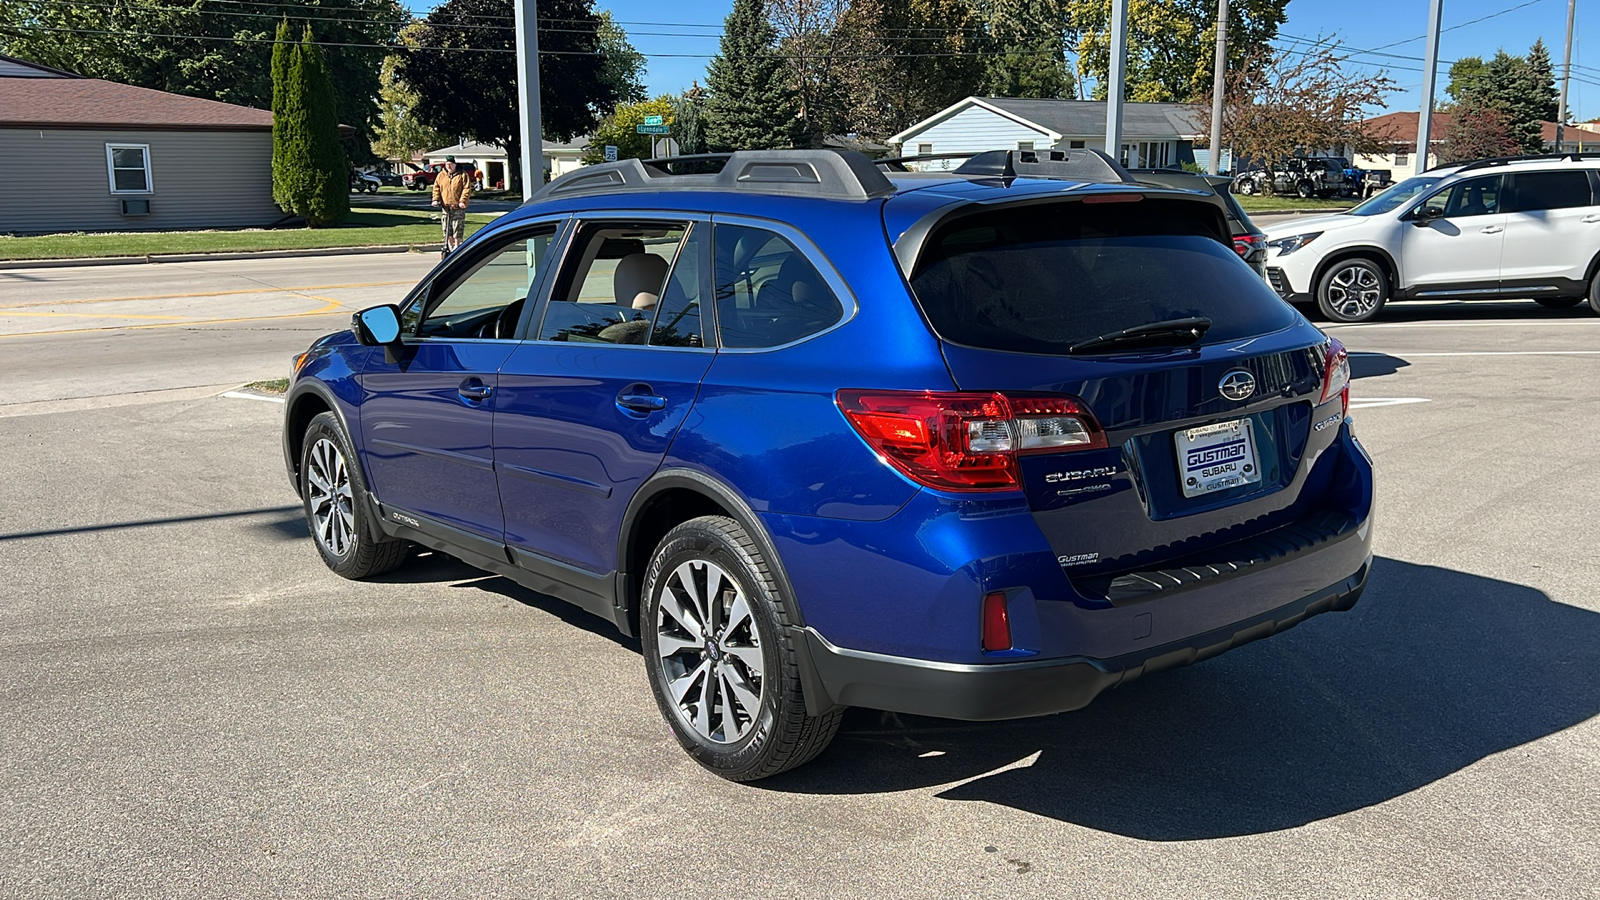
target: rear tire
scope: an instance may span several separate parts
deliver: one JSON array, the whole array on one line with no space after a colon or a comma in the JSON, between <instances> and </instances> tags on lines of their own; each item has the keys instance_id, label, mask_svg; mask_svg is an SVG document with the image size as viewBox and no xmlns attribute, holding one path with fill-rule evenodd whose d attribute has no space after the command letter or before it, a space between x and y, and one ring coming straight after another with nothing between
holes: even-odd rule
<instances>
[{"instance_id":1,"label":"rear tire","mask_svg":"<svg viewBox=\"0 0 1600 900\"><path fill-rule=\"evenodd\" d=\"M1253 180L1247 178L1240 181L1238 185L1238 193L1245 195L1253 195L1257 192Z\"/></svg>"},{"instance_id":2,"label":"rear tire","mask_svg":"<svg viewBox=\"0 0 1600 900\"><path fill-rule=\"evenodd\" d=\"M1588 295L1588 304L1591 310L1597 314L1600 314L1600 271L1597 271L1590 283Z\"/></svg>"},{"instance_id":3,"label":"rear tire","mask_svg":"<svg viewBox=\"0 0 1600 900\"><path fill-rule=\"evenodd\" d=\"M1297 195L1303 199L1310 199L1315 196L1315 192L1312 186L1309 182L1300 182L1296 188Z\"/></svg>"},{"instance_id":4,"label":"rear tire","mask_svg":"<svg viewBox=\"0 0 1600 900\"><path fill-rule=\"evenodd\" d=\"M338 418L331 411L314 416L307 428L302 446L300 471L301 491L306 518L318 551L326 565L337 574L348 579L361 579L393 570L405 560L407 542L389 538L375 541L371 535L380 531L370 520L364 480L354 452Z\"/></svg>"},{"instance_id":5,"label":"rear tire","mask_svg":"<svg viewBox=\"0 0 1600 900\"><path fill-rule=\"evenodd\" d=\"M1317 290L1318 309L1329 319L1339 323L1356 323L1370 320L1376 316L1388 300L1390 289L1387 274L1379 264L1369 259L1357 257L1338 261L1327 270L1320 281Z\"/></svg>"},{"instance_id":6,"label":"rear tire","mask_svg":"<svg viewBox=\"0 0 1600 900\"><path fill-rule=\"evenodd\" d=\"M795 651L788 628L795 620L793 600L783 594L756 544L738 523L723 516L706 516L686 521L670 531L653 553L644 579L640 631L649 684L662 714L683 749L701 765L725 779L744 782L772 776L808 762L828 746L840 725L843 709L814 717L807 714Z\"/></svg>"},{"instance_id":7,"label":"rear tire","mask_svg":"<svg viewBox=\"0 0 1600 900\"><path fill-rule=\"evenodd\" d=\"M1569 309L1575 307L1584 302L1584 298L1580 297L1536 297L1534 301L1543 307L1551 309Z\"/></svg>"}]
</instances>

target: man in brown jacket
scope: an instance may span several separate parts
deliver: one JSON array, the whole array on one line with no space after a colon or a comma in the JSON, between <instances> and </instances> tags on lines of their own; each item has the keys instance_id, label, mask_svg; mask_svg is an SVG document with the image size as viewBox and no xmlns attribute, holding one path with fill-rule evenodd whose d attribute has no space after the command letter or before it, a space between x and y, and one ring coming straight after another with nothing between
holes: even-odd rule
<instances>
[{"instance_id":1,"label":"man in brown jacket","mask_svg":"<svg viewBox=\"0 0 1600 900\"><path fill-rule=\"evenodd\" d=\"M453 251L462 243L466 211L472 195L472 176L466 169L457 167L455 156L446 156L443 170L437 174L432 187L432 206L441 207L441 220L445 245L442 256Z\"/></svg>"}]
</instances>

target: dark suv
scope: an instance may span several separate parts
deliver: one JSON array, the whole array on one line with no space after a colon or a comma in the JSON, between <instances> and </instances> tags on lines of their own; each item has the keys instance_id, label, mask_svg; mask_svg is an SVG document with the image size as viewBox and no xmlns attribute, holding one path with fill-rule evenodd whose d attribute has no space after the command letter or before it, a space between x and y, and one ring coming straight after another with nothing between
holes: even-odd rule
<instances>
[{"instance_id":1,"label":"dark suv","mask_svg":"<svg viewBox=\"0 0 1600 900\"><path fill-rule=\"evenodd\" d=\"M1292 194L1304 198L1328 198L1347 195L1353 192L1348 162L1340 157L1295 157L1280 162L1269 172L1265 169L1252 170L1234 177L1234 192L1248 195L1269 192L1284 195Z\"/></svg>"},{"instance_id":2,"label":"dark suv","mask_svg":"<svg viewBox=\"0 0 1600 900\"><path fill-rule=\"evenodd\" d=\"M766 151L686 160L717 172L676 175L637 160L587 167L551 182L532 201L481 230L395 306L372 307L298 357L286 404L285 459L324 562L352 579L396 568L418 543L573 603L641 639L648 684L678 742L700 763L728 779L753 780L802 764L827 746L847 705L980 721L1077 710L1104 690L1162 669L1189 664L1358 600L1371 562L1372 469L1347 420L1349 369L1344 351L1276 296L1234 252L1225 216L1206 195L1143 184L1096 151L981 154L949 173L887 175L857 153Z\"/></svg>"}]
</instances>

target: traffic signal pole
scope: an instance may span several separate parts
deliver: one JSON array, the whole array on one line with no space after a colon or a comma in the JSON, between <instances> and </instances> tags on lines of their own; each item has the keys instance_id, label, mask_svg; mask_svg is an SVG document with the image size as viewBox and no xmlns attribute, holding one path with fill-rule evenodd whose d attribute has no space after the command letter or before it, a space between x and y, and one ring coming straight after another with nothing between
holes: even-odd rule
<instances>
[{"instance_id":1,"label":"traffic signal pole","mask_svg":"<svg viewBox=\"0 0 1600 900\"><path fill-rule=\"evenodd\" d=\"M1122 145L1124 77L1126 58L1127 0L1112 0L1110 30L1105 141L1107 154L1120 162Z\"/></svg>"},{"instance_id":2,"label":"traffic signal pole","mask_svg":"<svg viewBox=\"0 0 1600 900\"><path fill-rule=\"evenodd\" d=\"M542 127L536 6L534 0L516 0L515 9L516 45L518 61L517 75L518 103L521 143L520 164L524 200L528 199L543 184Z\"/></svg>"},{"instance_id":3,"label":"traffic signal pole","mask_svg":"<svg viewBox=\"0 0 1600 900\"><path fill-rule=\"evenodd\" d=\"M1429 147L1432 111L1434 103L1436 74L1442 15L1442 0L1430 0L1429 23L1426 41L1422 102L1419 114L1417 143L1415 155L1414 172L1419 175L1428 169Z\"/></svg>"}]
</instances>

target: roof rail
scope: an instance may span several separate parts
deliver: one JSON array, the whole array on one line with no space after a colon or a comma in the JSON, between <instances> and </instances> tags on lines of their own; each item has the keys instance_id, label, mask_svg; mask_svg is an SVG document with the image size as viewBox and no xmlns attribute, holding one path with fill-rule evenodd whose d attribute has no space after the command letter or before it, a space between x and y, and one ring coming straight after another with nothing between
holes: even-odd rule
<instances>
[{"instance_id":1,"label":"roof rail","mask_svg":"<svg viewBox=\"0 0 1600 900\"><path fill-rule=\"evenodd\" d=\"M1586 159L1592 160L1598 158L1593 154L1586 155L1576 152L1553 153L1517 156L1488 158L1472 161L1460 166L1457 171L1461 172L1521 162L1548 160L1564 160L1576 162L1580 162ZM1456 165L1452 163L1433 167L1435 169L1445 168Z\"/></svg>"},{"instance_id":2,"label":"roof rail","mask_svg":"<svg viewBox=\"0 0 1600 900\"><path fill-rule=\"evenodd\" d=\"M913 162L958 159L969 159L984 151L934 153L907 155L874 159L874 164L894 172L911 172L904 163Z\"/></svg>"},{"instance_id":3,"label":"roof rail","mask_svg":"<svg viewBox=\"0 0 1600 900\"><path fill-rule=\"evenodd\" d=\"M891 196L895 191L893 184L860 152L844 150L761 150L716 154L699 154L646 161L630 159L584 167L555 179L535 193L526 203L600 194L636 191L729 191L811 198L861 200ZM669 174L666 170L675 162L711 163L721 161L720 171L712 174Z\"/></svg>"},{"instance_id":4,"label":"roof rail","mask_svg":"<svg viewBox=\"0 0 1600 900\"><path fill-rule=\"evenodd\" d=\"M1061 150L999 150L983 152L974 156L953 172L959 175L995 176L1004 178L1025 177L1098 182L1114 182L1131 183L1135 180L1127 169L1103 152L1093 149Z\"/></svg>"}]
</instances>

